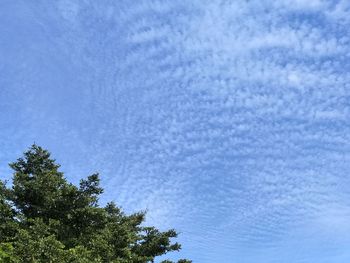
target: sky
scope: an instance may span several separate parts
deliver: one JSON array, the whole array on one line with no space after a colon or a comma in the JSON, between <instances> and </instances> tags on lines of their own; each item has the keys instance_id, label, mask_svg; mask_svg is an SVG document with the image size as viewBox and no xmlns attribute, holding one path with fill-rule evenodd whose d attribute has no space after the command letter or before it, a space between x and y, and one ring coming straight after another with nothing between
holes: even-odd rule
<instances>
[{"instance_id":1,"label":"sky","mask_svg":"<svg viewBox=\"0 0 350 263\"><path fill-rule=\"evenodd\" d=\"M196 263L216 262L221 263L350 263L350 0L300 0L134 0L0 0L0 179L8 179L13 175L6 164L15 160L34 142L50 150L68 179L76 183L82 178L99 170L105 191L100 203L113 200L129 213L148 209L147 223L163 229L176 228L180 233L179 241L184 246L180 253L169 254L168 259L191 258Z\"/></svg>"}]
</instances>

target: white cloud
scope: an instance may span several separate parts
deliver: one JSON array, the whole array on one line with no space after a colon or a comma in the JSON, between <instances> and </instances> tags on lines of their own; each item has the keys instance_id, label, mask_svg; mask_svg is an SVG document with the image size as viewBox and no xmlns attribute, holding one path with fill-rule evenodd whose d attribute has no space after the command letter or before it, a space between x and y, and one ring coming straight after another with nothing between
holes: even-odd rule
<instances>
[{"instance_id":1,"label":"white cloud","mask_svg":"<svg viewBox=\"0 0 350 263\"><path fill-rule=\"evenodd\" d=\"M248 249L268 244L274 251L283 252L285 236L296 241L291 233L295 228L304 231L304 224L316 222L326 227L335 222L339 233L349 234L342 218L348 215L335 212L328 217L320 211L334 202L343 208L347 203L338 195L348 193L338 185L348 185L349 157L349 73L349 5L347 1L332 2L319 0L247 1L146 1L123 1L100 3L89 1L57 4L57 22L64 17L64 23L58 25L56 59L64 53L81 71L76 76L84 85L71 84L67 81L66 90L76 90L84 105L75 118L83 123L66 123L67 115L56 116L58 123L64 123L61 133L79 135L79 142L96 169L101 171L107 192L106 199L113 198L129 211L146 208L150 209L150 221L163 227L177 227L180 231L200 235L205 230L206 241L198 242L187 241L202 257L198 256L197 262L205 262L205 256L216 254L214 245L225 239L224 251ZM293 262L303 262L303 256ZM50 63L54 58L46 56ZM40 111L34 107L34 113Z\"/></svg>"}]
</instances>

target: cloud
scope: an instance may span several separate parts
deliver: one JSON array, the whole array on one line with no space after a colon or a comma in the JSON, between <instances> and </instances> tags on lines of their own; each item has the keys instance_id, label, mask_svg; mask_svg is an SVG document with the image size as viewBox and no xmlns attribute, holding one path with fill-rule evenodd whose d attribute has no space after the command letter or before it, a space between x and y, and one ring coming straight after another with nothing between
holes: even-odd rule
<instances>
[{"instance_id":1,"label":"cloud","mask_svg":"<svg viewBox=\"0 0 350 263\"><path fill-rule=\"evenodd\" d=\"M344 255L341 244L350 234L344 223L349 214L340 212L347 204L348 190L341 186L349 184L349 102L349 4L345 1L298 0L268 1L165 1L104 1L98 4L94 1L59 1L57 5L40 4L26 13L33 14L22 19L35 26L35 35L40 37L42 50L48 50L49 57L42 55L41 50L33 48L21 57L24 62L44 61L36 66L41 69L40 79L52 84L52 91L45 93L44 84L34 89L38 73L23 70L32 98L40 98L41 104L31 103L22 97L23 105L31 105L31 113L22 110L23 118L28 120L26 127L34 137L38 135L54 147L64 149L57 153L67 164L79 154L79 166L84 170L100 170L106 190L105 199L114 199L128 211L149 208L149 221L163 227L177 227L183 234L185 253L195 252L194 259L199 262L211 262L215 256L218 262L230 262L234 256L238 262L280 262L288 257L293 262L319 261L317 243L328 238L340 246L336 249L328 243L331 251L323 258L333 262L337 255ZM49 136L38 131L53 130L59 122L60 128ZM310 225L314 226L315 242L307 231ZM333 222L336 226L336 235L322 228L332 229ZM24 89L13 84L15 94ZM63 113L58 105L68 105ZM68 175L77 171L69 166ZM54 103L48 105L45 95ZM48 32L56 32L53 40ZM56 65L54 69L40 65ZM75 99L64 103L73 94ZM63 135L63 144L56 143ZM34 40L25 36L29 44Z\"/></svg>"}]
</instances>

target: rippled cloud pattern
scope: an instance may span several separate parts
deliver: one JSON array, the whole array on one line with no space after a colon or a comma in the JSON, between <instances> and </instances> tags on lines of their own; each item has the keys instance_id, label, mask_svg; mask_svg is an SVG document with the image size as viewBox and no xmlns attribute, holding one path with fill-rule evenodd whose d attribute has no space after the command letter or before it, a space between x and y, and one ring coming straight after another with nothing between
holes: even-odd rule
<instances>
[{"instance_id":1,"label":"rippled cloud pattern","mask_svg":"<svg viewBox=\"0 0 350 263\"><path fill-rule=\"evenodd\" d=\"M129 212L148 209L148 222L163 228L175 227L181 232L180 241L184 246L180 256L191 258L196 262L277 263L341 263L350 262L350 4L347 0L247 0L243 1L195 0L188 1L166 0L111 1L76 0L38 1L4 0L0 2L0 170L2 179L11 175L5 164L17 158L24 149L34 142L49 148L60 163L68 178L73 181L97 170L101 172L103 185L106 189L102 202L113 199Z\"/></svg>"}]
</instances>

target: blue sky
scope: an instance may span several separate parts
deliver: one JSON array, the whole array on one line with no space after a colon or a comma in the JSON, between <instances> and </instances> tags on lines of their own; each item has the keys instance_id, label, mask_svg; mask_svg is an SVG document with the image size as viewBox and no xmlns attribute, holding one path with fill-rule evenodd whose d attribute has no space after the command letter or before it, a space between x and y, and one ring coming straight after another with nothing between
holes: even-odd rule
<instances>
[{"instance_id":1,"label":"blue sky","mask_svg":"<svg viewBox=\"0 0 350 263\"><path fill-rule=\"evenodd\" d=\"M33 141L49 149L73 182L96 171L101 173L105 193L101 201L114 200L129 212L148 209L148 222L164 229L175 226L181 233L182 252L168 257L189 257L195 262L250 263L350 263L350 10L350 2L346 0L248 0L244 1L204 0L179 1L175 0L140 0L136 1L94 0L1 0L0 8L0 178L12 176L6 163L15 160Z\"/></svg>"}]
</instances>

